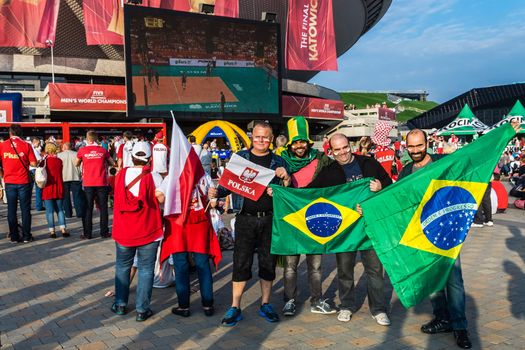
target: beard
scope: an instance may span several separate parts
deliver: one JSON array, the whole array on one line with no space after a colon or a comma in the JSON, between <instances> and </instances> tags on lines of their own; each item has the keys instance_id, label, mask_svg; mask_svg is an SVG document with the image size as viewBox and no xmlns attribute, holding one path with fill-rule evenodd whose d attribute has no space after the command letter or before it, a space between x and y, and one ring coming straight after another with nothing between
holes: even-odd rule
<instances>
[{"instance_id":1,"label":"beard","mask_svg":"<svg viewBox=\"0 0 525 350\"><path fill-rule=\"evenodd\" d=\"M299 147L294 149L292 147L292 152L295 157L299 158L303 158L307 156L308 152L308 147Z\"/></svg>"},{"instance_id":2,"label":"beard","mask_svg":"<svg viewBox=\"0 0 525 350\"><path fill-rule=\"evenodd\" d=\"M416 163L420 162L425 158L427 154L426 150L422 150L424 151L409 153L410 158Z\"/></svg>"}]
</instances>

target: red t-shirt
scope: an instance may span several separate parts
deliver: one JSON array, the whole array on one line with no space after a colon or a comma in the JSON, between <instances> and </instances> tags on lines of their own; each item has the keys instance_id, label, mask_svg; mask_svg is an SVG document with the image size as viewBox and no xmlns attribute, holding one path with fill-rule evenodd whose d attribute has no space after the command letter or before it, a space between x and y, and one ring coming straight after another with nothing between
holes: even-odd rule
<instances>
[{"instance_id":1,"label":"red t-shirt","mask_svg":"<svg viewBox=\"0 0 525 350\"><path fill-rule=\"evenodd\" d=\"M42 200L60 199L64 198L63 188L62 167L63 167L62 160L55 155L47 155L45 162L46 162L46 167L47 179L45 187L42 190Z\"/></svg>"},{"instance_id":2,"label":"red t-shirt","mask_svg":"<svg viewBox=\"0 0 525 350\"><path fill-rule=\"evenodd\" d=\"M83 179L83 186L93 187L108 186L107 160L110 158L109 152L101 146L94 144L89 144L81 148L80 148L77 154L77 158L82 159Z\"/></svg>"},{"instance_id":3,"label":"red t-shirt","mask_svg":"<svg viewBox=\"0 0 525 350\"><path fill-rule=\"evenodd\" d=\"M28 143L18 137L10 137L16 149L13 148L9 139L1 143L0 144L0 156L2 161L2 165L4 173L4 182L10 184L26 184L30 182L29 175L28 176L30 162L36 162L36 158L32 146ZM17 151L20 158L20 160L17 155Z\"/></svg>"},{"instance_id":4,"label":"red t-shirt","mask_svg":"<svg viewBox=\"0 0 525 350\"><path fill-rule=\"evenodd\" d=\"M390 148L386 146L377 146L374 152L374 155L376 159L381 165L383 167L390 177L392 177L392 165L394 160L395 152Z\"/></svg>"}]
</instances>

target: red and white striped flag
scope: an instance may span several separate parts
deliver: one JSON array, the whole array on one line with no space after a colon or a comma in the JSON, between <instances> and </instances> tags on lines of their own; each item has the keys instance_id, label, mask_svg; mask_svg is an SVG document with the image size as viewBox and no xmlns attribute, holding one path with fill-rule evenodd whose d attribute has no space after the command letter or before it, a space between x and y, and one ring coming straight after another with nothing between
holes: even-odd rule
<instances>
[{"instance_id":1,"label":"red and white striped flag","mask_svg":"<svg viewBox=\"0 0 525 350\"><path fill-rule=\"evenodd\" d=\"M251 162L244 158L236 154L233 154L219 181L219 185L235 193L252 200L257 201L266 189L268 185L275 175L275 171Z\"/></svg>"},{"instance_id":2,"label":"red and white striped flag","mask_svg":"<svg viewBox=\"0 0 525 350\"><path fill-rule=\"evenodd\" d=\"M164 216L176 214L181 214L185 217L189 208L193 190L195 186L205 173L199 158L195 151L173 118L172 138L167 190L164 207Z\"/></svg>"}]
</instances>

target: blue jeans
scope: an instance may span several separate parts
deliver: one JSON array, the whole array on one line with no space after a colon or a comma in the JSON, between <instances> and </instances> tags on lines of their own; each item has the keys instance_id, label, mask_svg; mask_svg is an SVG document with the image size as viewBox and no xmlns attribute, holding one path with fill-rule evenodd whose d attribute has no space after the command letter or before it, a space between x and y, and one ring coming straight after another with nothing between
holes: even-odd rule
<instances>
[{"instance_id":1,"label":"blue jeans","mask_svg":"<svg viewBox=\"0 0 525 350\"><path fill-rule=\"evenodd\" d=\"M96 186L88 186L84 188L87 202L85 214L84 227L84 235L89 238L93 237L92 236L92 219L94 206L94 202L96 199L100 212L100 233L101 237L107 236L109 234L108 221L108 200L109 188L106 186L94 187Z\"/></svg>"},{"instance_id":2,"label":"blue jeans","mask_svg":"<svg viewBox=\"0 0 525 350\"><path fill-rule=\"evenodd\" d=\"M32 187L34 187L35 191L35 209L36 211L40 211L44 208L42 198L42 189L37 186L35 181L32 182ZM34 169L30 171L33 175L33 179L34 178L35 172L37 170Z\"/></svg>"},{"instance_id":3,"label":"blue jeans","mask_svg":"<svg viewBox=\"0 0 525 350\"><path fill-rule=\"evenodd\" d=\"M130 273L135 255L137 252L138 266L138 279L136 295L136 312L145 312L149 309L152 292L154 275L154 271L159 240L145 245L136 247L125 247L116 242L116 262L115 285L115 303L119 306L126 306L128 302L130 285Z\"/></svg>"},{"instance_id":4,"label":"blue jeans","mask_svg":"<svg viewBox=\"0 0 525 350\"><path fill-rule=\"evenodd\" d=\"M458 256L448 278L445 289L430 295L430 299L432 304L434 314L437 319L450 321L453 330L463 330L467 329L467 321L465 313L465 294L460 261L460 257Z\"/></svg>"},{"instance_id":5,"label":"blue jeans","mask_svg":"<svg viewBox=\"0 0 525 350\"><path fill-rule=\"evenodd\" d=\"M65 217L63 207L63 199L52 199L50 200L44 200L44 204L46 212L46 218L50 232L54 232L55 230L54 214L56 211L58 218L58 224L61 229L65 229L66 227Z\"/></svg>"},{"instance_id":6,"label":"blue jeans","mask_svg":"<svg viewBox=\"0 0 525 350\"><path fill-rule=\"evenodd\" d=\"M20 240L18 227L17 212L18 201L20 205L22 221L23 239L28 240L32 239L31 230L31 205L32 183L24 184L11 184L5 183L5 189L8 205L8 224L10 237L12 241L16 241Z\"/></svg>"},{"instance_id":7,"label":"blue jeans","mask_svg":"<svg viewBox=\"0 0 525 350\"><path fill-rule=\"evenodd\" d=\"M85 214L86 201L85 194L82 189L82 185L80 181L66 181L63 183L64 191L64 195L63 204L64 212L66 217L71 218L73 215L71 200L71 192L73 196L73 203L75 210L77 218L82 218Z\"/></svg>"},{"instance_id":8,"label":"blue jeans","mask_svg":"<svg viewBox=\"0 0 525 350\"><path fill-rule=\"evenodd\" d=\"M187 252L185 252L172 254L174 265L176 290L179 307L184 309L189 308L190 300L190 284L188 254ZM202 306L207 307L213 306L213 283L208 254L192 253L196 265L200 289Z\"/></svg>"}]
</instances>

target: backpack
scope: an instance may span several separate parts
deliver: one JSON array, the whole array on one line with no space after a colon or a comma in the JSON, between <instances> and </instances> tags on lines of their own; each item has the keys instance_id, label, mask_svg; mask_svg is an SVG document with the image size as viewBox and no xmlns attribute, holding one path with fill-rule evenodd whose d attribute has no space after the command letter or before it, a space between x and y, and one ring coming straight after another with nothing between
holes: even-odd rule
<instances>
[{"instance_id":1,"label":"backpack","mask_svg":"<svg viewBox=\"0 0 525 350\"><path fill-rule=\"evenodd\" d=\"M42 189L46 186L47 180L46 162L45 158L43 164L44 165L38 166L35 170L35 182L37 186L38 187Z\"/></svg>"}]
</instances>

